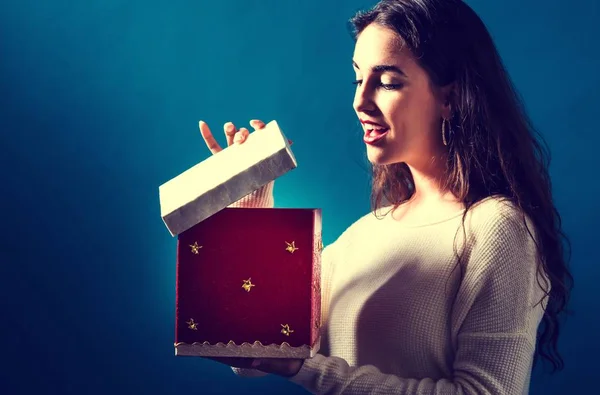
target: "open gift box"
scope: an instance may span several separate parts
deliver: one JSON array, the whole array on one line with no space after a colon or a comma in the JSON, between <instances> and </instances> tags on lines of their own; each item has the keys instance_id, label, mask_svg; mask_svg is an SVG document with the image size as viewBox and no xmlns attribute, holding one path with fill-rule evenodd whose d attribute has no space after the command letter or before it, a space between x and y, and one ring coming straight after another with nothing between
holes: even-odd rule
<instances>
[{"instance_id":1,"label":"open gift box","mask_svg":"<svg viewBox=\"0 0 600 395\"><path fill-rule=\"evenodd\" d=\"M320 344L319 331L321 314L320 263L321 247L321 209L271 208L236 208L228 206L296 167L297 163L288 142L275 121L252 133L243 144L228 147L159 187L161 216L172 236L177 236L175 355L245 357L310 358L318 352Z\"/></svg>"}]
</instances>

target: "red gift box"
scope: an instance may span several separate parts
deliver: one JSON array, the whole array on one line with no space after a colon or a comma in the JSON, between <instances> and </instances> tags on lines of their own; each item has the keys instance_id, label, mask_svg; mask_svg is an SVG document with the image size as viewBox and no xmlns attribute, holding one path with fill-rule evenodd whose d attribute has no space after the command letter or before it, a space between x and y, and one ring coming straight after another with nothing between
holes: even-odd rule
<instances>
[{"instance_id":1,"label":"red gift box","mask_svg":"<svg viewBox=\"0 0 600 395\"><path fill-rule=\"evenodd\" d=\"M321 209L264 208L226 208L178 235L177 249L175 354L182 355L235 357L310 358L318 352L321 301L320 278L320 256L322 248Z\"/></svg>"}]
</instances>

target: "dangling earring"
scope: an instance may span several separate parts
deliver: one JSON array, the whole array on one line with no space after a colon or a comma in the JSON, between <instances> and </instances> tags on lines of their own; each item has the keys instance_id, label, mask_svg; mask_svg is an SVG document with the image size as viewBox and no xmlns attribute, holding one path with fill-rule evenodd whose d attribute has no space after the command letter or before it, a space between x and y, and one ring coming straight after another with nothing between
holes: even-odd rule
<instances>
[{"instance_id":1,"label":"dangling earring","mask_svg":"<svg viewBox=\"0 0 600 395\"><path fill-rule=\"evenodd\" d=\"M450 122L448 119L444 118L442 120L442 138L444 146L447 146L448 144L448 140L449 139L451 131L450 128ZM447 140L446 135L446 122L448 125L448 138Z\"/></svg>"}]
</instances>

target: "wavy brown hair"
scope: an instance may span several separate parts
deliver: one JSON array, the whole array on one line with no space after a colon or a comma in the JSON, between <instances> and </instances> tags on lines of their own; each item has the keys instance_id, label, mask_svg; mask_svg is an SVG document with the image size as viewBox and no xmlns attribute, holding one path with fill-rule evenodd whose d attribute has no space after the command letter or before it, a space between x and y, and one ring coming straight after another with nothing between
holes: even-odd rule
<instances>
[{"instance_id":1,"label":"wavy brown hair","mask_svg":"<svg viewBox=\"0 0 600 395\"><path fill-rule=\"evenodd\" d=\"M543 269L542 283L547 299L544 316L538 332L536 359L540 356L552 363L553 371L562 369L564 364L557 348L559 332L559 316L565 312L573 282L567 263L568 240L561 229L561 218L553 202L551 182L548 171L550 159L549 151L543 139L535 130L511 81L490 35L484 24L474 11L461 0L383 0L370 10L357 13L349 22L355 39L371 22L395 30L435 85L442 88L453 83L455 87L451 100L452 115L448 147L446 183L445 187L464 203L467 212L473 205L487 197L501 195L513 202L532 222L536 229L539 257L538 273ZM405 162L372 167L372 207L374 211L382 206L383 199L396 207L411 198L414 188L411 172Z\"/></svg>"}]
</instances>

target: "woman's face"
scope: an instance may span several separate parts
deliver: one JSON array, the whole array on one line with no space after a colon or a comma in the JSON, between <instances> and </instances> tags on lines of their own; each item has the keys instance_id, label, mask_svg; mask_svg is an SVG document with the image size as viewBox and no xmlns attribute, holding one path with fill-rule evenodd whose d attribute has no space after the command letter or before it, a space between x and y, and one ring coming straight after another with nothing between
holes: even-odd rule
<instances>
[{"instance_id":1,"label":"woman's face","mask_svg":"<svg viewBox=\"0 0 600 395\"><path fill-rule=\"evenodd\" d=\"M363 126L365 133L364 138L367 148L367 154L371 163L381 165L404 162L413 167L425 164L444 151L442 140L441 125L442 116L448 117L449 109L446 103L446 90L439 90L433 87L426 72L418 65L408 48L403 48L398 35L392 30L372 23L360 33L355 46L353 62L356 75L357 85L353 106Z\"/></svg>"}]
</instances>

